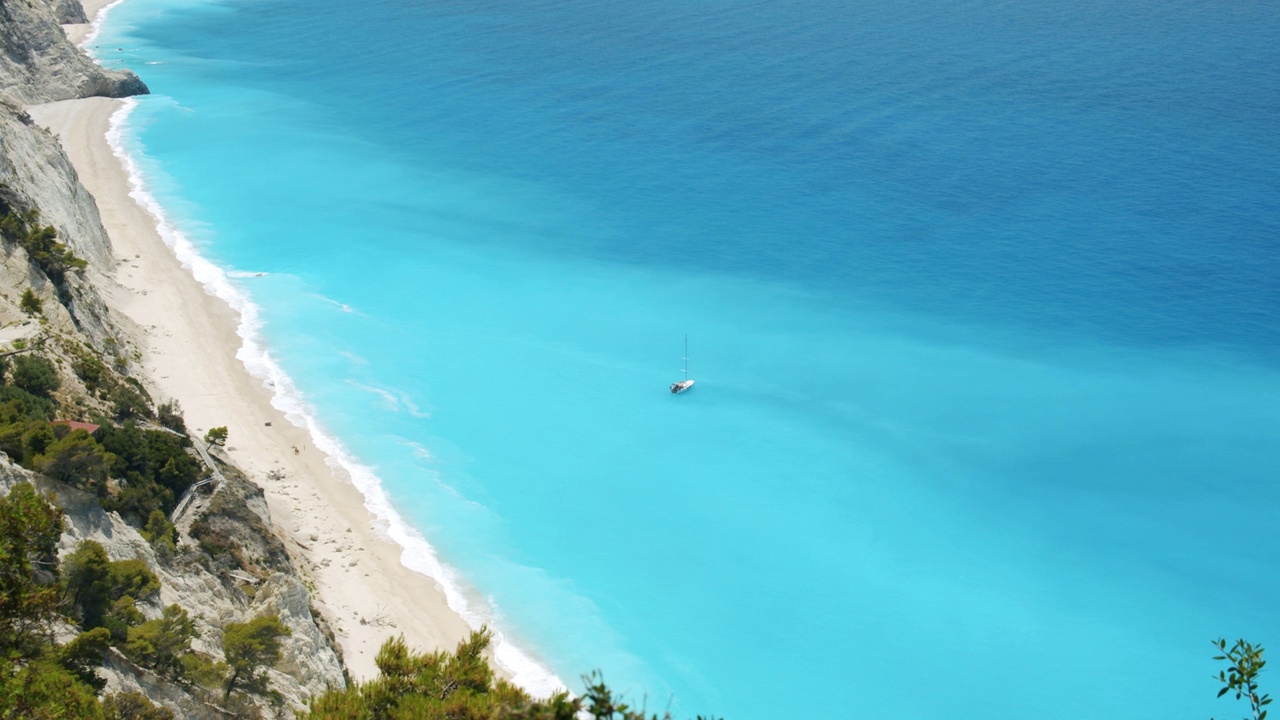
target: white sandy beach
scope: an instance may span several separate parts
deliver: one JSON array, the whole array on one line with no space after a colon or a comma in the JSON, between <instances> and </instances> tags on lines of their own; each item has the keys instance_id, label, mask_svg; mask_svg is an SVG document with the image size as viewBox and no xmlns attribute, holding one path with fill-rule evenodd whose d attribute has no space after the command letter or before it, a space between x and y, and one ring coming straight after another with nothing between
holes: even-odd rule
<instances>
[{"instance_id":1,"label":"white sandy beach","mask_svg":"<svg viewBox=\"0 0 1280 720\"><path fill-rule=\"evenodd\" d=\"M84 185L95 197L115 252L115 268L94 268L95 279L117 319L126 329L132 322L141 368L157 401L179 400L189 428L200 434L213 426L229 427L228 454L265 492L274 519L301 570L315 585L316 604L333 625L352 676L362 680L376 675L374 656L386 638L402 633L410 645L425 650L452 646L470 631L466 622L448 606L441 588L431 579L410 570L400 563L402 548L377 534L361 493L314 448L312 438L271 405L271 392L235 357L242 340L236 335L238 316L226 303L206 293L158 234L152 218L129 194L128 176L105 139L111 117L124 101L95 98L61 102L30 108L32 117L59 136ZM68 33L82 37L85 26L69 26ZM100 5L90 2L85 7L91 19Z\"/></svg>"}]
</instances>

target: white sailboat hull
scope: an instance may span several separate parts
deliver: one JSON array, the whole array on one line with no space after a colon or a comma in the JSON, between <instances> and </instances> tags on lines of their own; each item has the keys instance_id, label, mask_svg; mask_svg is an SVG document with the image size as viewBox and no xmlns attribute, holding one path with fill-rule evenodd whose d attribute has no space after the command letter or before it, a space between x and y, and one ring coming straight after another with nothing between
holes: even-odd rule
<instances>
[{"instance_id":1,"label":"white sailboat hull","mask_svg":"<svg viewBox=\"0 0 1280 720\"><path fill-rule=\"evenodd\" d=\"M686 380L680 381L672 384L670 389L673 394L679 394L691 389L695 382L692 378Z\"/></svg>"}]
</instances>

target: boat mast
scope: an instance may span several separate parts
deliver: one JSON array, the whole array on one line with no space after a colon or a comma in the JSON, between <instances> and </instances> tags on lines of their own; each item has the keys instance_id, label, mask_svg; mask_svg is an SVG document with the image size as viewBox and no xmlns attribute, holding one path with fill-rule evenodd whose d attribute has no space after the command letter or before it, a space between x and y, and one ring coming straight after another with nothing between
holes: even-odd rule
<instances>
[{"instance_id":1,"label":"boat mast","mask_svg":"<svg viewBox=\"0 0 1280 720\"><path fill-rule=\"evenodd\" d=\"M688 344L687 333L685 336L685 351L683 359L684 361L684 380L688 380Z\"/></svg>"}]
</instances>

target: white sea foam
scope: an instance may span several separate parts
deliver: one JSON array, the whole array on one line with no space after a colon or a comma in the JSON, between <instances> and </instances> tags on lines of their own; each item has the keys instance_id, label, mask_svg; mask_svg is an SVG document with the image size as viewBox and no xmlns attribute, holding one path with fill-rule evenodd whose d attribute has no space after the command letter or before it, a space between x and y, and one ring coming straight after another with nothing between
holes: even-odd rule
<instances>
[{"instance_id":1,"label":"white sea foam","mask_svg":"<svg viewBox=\"0 0 1280 720\"><path fill-rule=\"evenodd\" d=\"M472 628L487 626L493 631L494 654L498 664L510 674L514 682L536 696L545 697L566 687L553 672L517 646L497 626L498 615L494 603L471 602L463 589L465 583L456 571L441 561L428 541L395 510L374 470L356 459L337 438L323 428L300 390L276 363L261 340L262 321L248 294L231 284L229 273L202 257L186 236L172 223L155 197L149 192L139 164L126 149L124 139L126 121L137 106L137 100L130 98L112 115L107 134L108 143L128 174L131 197L152 216L160 235L182 264L209 293L227 303L240 317L237 333L243 343L235 355L252 375L273 391L272 402L291 422L309 433L316 447L326 454L326 462L340 474L345 474L361 492L378 532L402 547L401 562L405 567L434 579L445 594L449 607L462 616ZM117 0L99 13L99 22L107 10L123 0Z\"/></svg>"},{"instance_id":2,"label":"white sea foam","mask_svg":"<svg viewBox=\"0 0 1280 720\"><path fill-rule=\"evenodd\" d=\"M351 364L355 366L367 366L369 361L365 358L355 353L347 351L338 350L336 351L338 355L344 358Z\"/></svg>"},{"instance_id":3,"label":"white sea foam","mask_svg":"<svg viewBox=\"0 0 1280 720\"><path fill-rule=\"evenodd\" d=\"M425 461L432 461L432 455L428 449L419 443L406 439L402 439L402 444L410 448L415 458Z\"/></svg>"},{"instance_id":4,"label":"white sea foam","mask_svg":"<svg viewBox=\"0 0 1280 720\"><path fill-rule=\"evenodd\" d=\"M79 46L87 51L90 45L95 42L101 31L106 18L110 11L125 1L123 0L115 0L99 9L91 21L91 27L84 37ZM88 53L93 56L92 52Z\"/></svg>"},{"instance_id":5,"label":"white sea foam","mask_svg":"<svg viewBox=\"0 0 1280 720\"><path fill-rule=\"evenodd\" d=\"M351 386L379 397L383 400L384 407L395 412L404 411L414 418L425 419L429 418L430 414L420 409L408 394L400 391L396 391L351 381L347 382Z\"/></svg>"},{"instance_id":6,"label":"white sea foam","mask_svg":"<svg viewBox=\"0 0 1280 720\"><path fill-rule=\"evenodd\" d=\"M323 295L315 294L313 296L322 301L331 304L346 313L351 313L355 311L351 306Z\"/></svg>"},{"instance_id":7,"label":"white sea foam","mask_svg":"<svg viewBox=\"0 0 1280 720\"><path fill-rule=\"evenodd\" d=\"M348 384L358 389L380 397L383 401L383 406L390 410L399 411L400 407L399 401L396 395L388 390L351 381L348 381Z\"/></svg>"},{"instance_id":8,"label":"white sea foam","mask_svg":"<svg viewBox=\"0 0 1280 720\"><path fill-rule=\"evenodd\" d=\"M270 273L263 271L246 271L228 270L226 273L228 277L240 279L245 278L257 278L266 276Z\"/></svg>"}]
</instances>

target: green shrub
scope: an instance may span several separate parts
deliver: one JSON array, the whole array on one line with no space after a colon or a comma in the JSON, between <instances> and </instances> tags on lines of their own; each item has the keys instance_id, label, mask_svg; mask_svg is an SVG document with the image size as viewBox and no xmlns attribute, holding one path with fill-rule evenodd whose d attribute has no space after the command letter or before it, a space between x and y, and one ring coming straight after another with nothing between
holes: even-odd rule
<instances>
[{"instance_id":1,"label":"green shrub","mask_svg":"<svg viewBox=\"0 0 1280 720\"><path fill-rule=\"evenodd\" d=\"M157 409L157 420L162 426L179 433L186 434L186 428L180 405L177 400L172 400L168 402L160 404Z\"/></svg>"},{"instance_id":2,"label":"green shrub","mask_svg":"<svg viewBox=\"0 0 1280 720\"><path fill-rule=\"evenodd\" d=\"M0 426L0 451L16 462L23 462L25 452L23 443L24 425L19 423Z\"/></svg>"},{"instance_id":3,"label":"green shrub","mask_svg":"<svg viewBox=\"0 0 1280 720\"><path fill-rule=\"evenodd\" d=\"M229 623L224 629L224 652L230 673L225 684L224 700L236 689L266 691L264 670L278 662L280 657L280 639L291 635L291 630L274 615L263 615L255 618L246 623Z\"/></svg>"},{"instance_id":4,"label":"green shrub","mask_svg":"<svg viewBox=\"0 0 1280 720\"><path fill-rule=\"evenodd\" d=\"M62 438L46 444L41 451L24 435L24 440L29 446L28 451L34 455L33 467L48 476L65 483L92 491L101 496L106 493L108 474L114 458L100 443L83 430L74 430Z\"/></svg>"},{"instance_id":5,"label":"green shrub","mask_svg":"<svg viewBox=\"0 0 1280 720\"><path fill-rule=\"evenodd\" d=\"M183 678L208 689L222 689L229 672L229 668L225 663L213 660L201 654L194 652L187 652L180 657Z\"/></svg>"},{"instance_id":6,"label":"green shrub","mask_svg":"<svg viewBox=\"0 0 1280 720\"><path fill-rule=\"evenodd\" d=\"M64 602L68 610L79 619L83 628L107 627L115 635L119 635L121 626L127 626L141 620L134 606L134 598L148 599L157 595L160 588L159 580L147 567L143 561L137 559L110 561L103 547L95 541L85 539L63 563L62 581Z\"/></svg>"},{"instance_id":7,"label":"green shrub","mask_svg":"<svg viewBox=\"0 0 1280 720\"><path fill-rule=\"evenodd\" d=\"M145 527L139 532L162 555L171 553L176 549L177 537L176 527L168 519L164 512L159 509L153 509L150 514Z\"/></svg>"},{"instance_id":8,"label":"green shrub","mask_svg":"<svg viewBox=\"0 0 1280 720\"><path fill-rule=\"evenodd\" d=\"M52 362L40 355L18 355L14 360L11 376L12 384L37 396L48 397L60 387L60 380Z\"/></svg>"},{"instance_id":9,"label":"green shrub","mask_svg":"<svg viewBox=\"0 0 1280 720\"><path fill-rule=\"evenodd\" d=\"M33 460L37 457L44 454L48 449L58 441L53 429L49 423L42 421L32 421L26 424L22 437L23 451L21 457L26 460Z\"/></svg>"},{"instance_id":10,"label":"green shrub","mask_svg":"<svg viewBox=\"0 0 1280 720\"><path fill-rule=\"evenodd\" d=\"M137 559L128 559L111 562L110 587L111 598L120 598L126 596L144 600L150 599L158 594L161 586L157 576L151 572L144 561Z\"/></svg>"},{"instance_id":11,"label":"green shrub","mask_svg":"<svg viewBox=\"0 0 1280 720\"><path fill-rule=\"evenodd\" d=\"M107 378L107 370L105 364L97 357L87 351L79 350L75 354L71 364L72 370L81 380L89 391L93 392L103 385Z\"/></svg>"},{"instance_id":12,"label":"green shrub","mask_svg":"<svg viewBox=\"0 0 1280 720\"><path fill-rule=\"evenodd\" d=\"M35 294L31 288L26 288L22 294L20 302L20 308L25 314L33 316L42 313L42 302L39 297Z\"/></svg>"},{"instance_id":13,"label":"green shrub","mask_svg":"<svg viewBox=\"0 0 1280 720\"><path fill-rule=\"evenodd\" d=\"M152 415L149 399L141 389L128 384L121 384L110 391L108 398L112 404L114 417L118 422L123 422L133 419L149 419Z\"/></svg>"},{"instance_id":14,"label":"green shrub","mask_svg":"<svg viewBox=\"0 0 1280 720\"><path fill-rule=\"evenodd\" d=\"M59 648L57 654L60 664L75 674L83 682L99 692L105 685L105 680L98 675L95 669L102 664L105 653L110 644L111 636L105 628L96 628L82 633L69 643Z\"/></svg>"},{"instance_id":15,"label":"green shrub","mask_svg":"<svg viewBox=\"0 0 1280 720\"><path fill-rule=\"evenodd\" d=\"M161 618L145 622L128 630L128 638L123 650L132 659L140 664L153 669L162 675L172 678L183 677L184 669L181 657L190 651L190 642L196 635L194 623L183 608L174 604L165 608Z\"/></svg>"},{"instance_id":16,"label":"green shrub","mask_svg":"<svg viewBox=\"0 0 1280 720\"><path fill-rule=\"evenodd\" d=\"M48 421L54 418L55 405L50 399L37 396L19 387L11 385L0 386L0 423L11 423L20 420L38 419Z\"/></svg>"},{"instance_id":17,"label":"green shrub","mask_svg":"<svg viewBox=\"0 0 1280 720\"><path fill-rule=\"evenodd\" d=\"M154 705L145 695L135 692L123 692L104 697L102 703L107 720L174 720L174 713L169 709Z\"/></svg>"},{"instance_id":18,"label":"green shrub","mask_svg":"<svg viewBox=\"0 0 1280 720\"><path fill-rule=\"evenodd\" d=\"M31 210L24 213L8 213L0 219L0 234L5 240L22 246L27 252L30 262L40 268L48 278L58 285L65 283L65 274L69 271L80 271L87 267L86 261L74 255L66 245L57 240L57 230L51 226L40 226L38 211Z\"/></svg>"},{"instance_id":19,"label":"green shrub","mask_svg":"<svg viewBox=\"0 0 1280 720\"><path fill-rule=\"evenodd\" d=\"M111 595L111 562L101 544L91 540L84 540L62 563L62 583L65 602L72 614L78 618L82 628L90 629L102 626L102 618L113 599Z\"/></svg>"},{"instance_id":20,"label":"green shrub","mask_svg":"<svg viewBox=\"0 0 1280 720\"><path fill-rule=\"evenodd\" d=\"M129 628L143 623L146 619L137 608L133 597L125 595L115 601L102 619L103 627L109 631L114 643L124 643L127 639L127 632Z\"/></svg>"},{"instance_id":21,"label":"green shrub","mask_svg":"<svg viewBox=\"0 0 1280 720\"><path fill-rule=\"evenodd\" d=\"M228 430L226 426L218 426L210 429L204 436L204 442L208 445L216 445L220 446L225 445L228 437Z\"/></svg>"}]
</instances>

